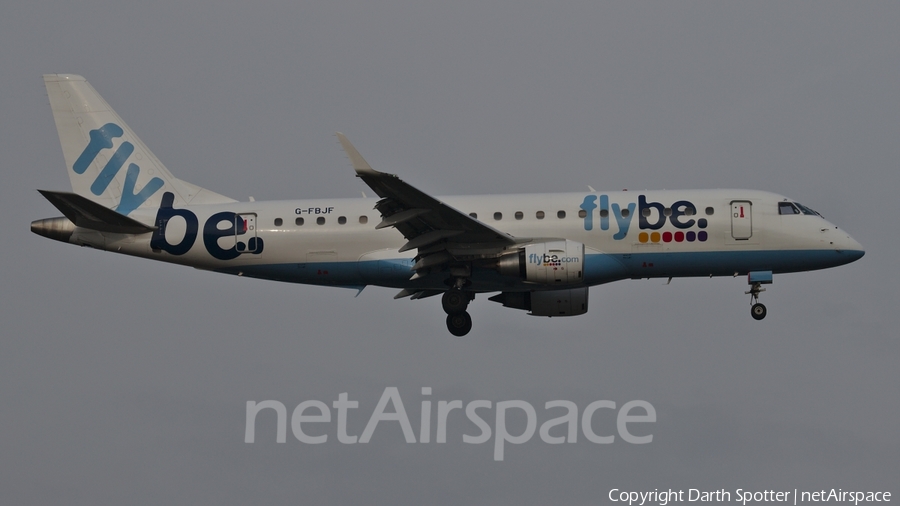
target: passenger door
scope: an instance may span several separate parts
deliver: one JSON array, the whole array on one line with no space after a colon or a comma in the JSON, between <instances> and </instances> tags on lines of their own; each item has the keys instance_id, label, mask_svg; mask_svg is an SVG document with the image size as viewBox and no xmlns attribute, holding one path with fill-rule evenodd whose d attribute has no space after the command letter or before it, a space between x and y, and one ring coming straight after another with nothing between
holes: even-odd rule
<instances>
[{"instance_id":1,"label":"passenger door","mask_svg":"<svg viewBox=\"0 0 900 506\"><path fill-rule=\"evenodd\" d=\"M731 206L732 236L735 240L746 240L751 238L752 234L752 204L750 201L743 200L739 201L732 201Z\"/></svg>"}]
</instances>

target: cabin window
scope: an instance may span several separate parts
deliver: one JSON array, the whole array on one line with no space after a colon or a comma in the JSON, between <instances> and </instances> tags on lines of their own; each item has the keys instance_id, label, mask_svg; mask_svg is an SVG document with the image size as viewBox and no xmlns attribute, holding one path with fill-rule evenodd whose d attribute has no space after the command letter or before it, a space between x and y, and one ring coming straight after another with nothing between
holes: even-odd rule
<instances>
[{"instance_id":1,"label":"cabin window","mask_svg":"<svg viewBox=\"0 0 900 506\"><path fill-rule=\"evenodd\" d=\"M274 221L274 225L277 227L281 227L283 224L283 219L281 218L276 218Z\"/></svg>"},{"instance_id":2,"label":"cabin window","mask_svg":"<svg viewBox=\"0 0 900 506\"><path fill-rule=\"evenodd\" d=\"M545 213L542 211L537 211L536 214L536 218L540 220L545 218Z\"/></svg>"},{"instance_id":3,"label":"cabin window","mask_svg":"<svg viewBox=\"0 0 900 506\"><path fill-rule=\"evenodd\" d=\"M651 212L650 208L644 208L642 211L643 218L644 217L649 217L651 213Z\"/></svg>"},{"instance_id":4,"label":"cabin window","mask_svg":"<svg viewBox=\"0 0 900 506\"><path fill-rule=\"evenodd\" d=\"M364 215L363 215L359 217L359 223L362 224L367 224L368 220L368 217Z\"/></svg>"},{"instance_id":5,"label":"cabin window","mask_svg":"<svg viewBox=\"0 0 900 506\"><path fill-rule=\"evenodd\" d=\"M297 217L295 220L295 225L300 226L302 226L304 223L304 218L300 217Z\"/></svg>"},{"instance_id":6,"label":"cabin window","mask_svg":"<svg viewBox=\"0 0 900 506\"><path fill-rule=\"evenodd\" d=\"M779 215L788 215L801 214L799 209L798 209L792 204L788 202L780 202L778 209Z\"/></svg>"},{"instance_id":7,"label":"cabin window","mask_svg":"<svg viewBox=\"0 0 900 506\"><path fill-rule=\"evenodd\" d=\"M667 207L665 209L664 207L663 215L667 217L670 217L672 214L672 209Z\"/></svg>"},{"instance_id":8,"label":"cabin window","mask_svg":"<svg viewBox=\"0 0 900 506\"><path fill-rule=\"evenodd\" d=\"M608 218L609 214L609 211L606 209L602 209L600 212L600 217L603 218Z\"/></svg>"},{"instance_id":9,"label":"cabin window","mask_svg":"<svg viewBox=\"0 0 900 506\"><path fill-rule=\"evenodd\" d=\"M691 216L694 214L695 210L693 207L686 207L683 212L684 216Z\"/></svg>"},{"instance_id":10,"label":"cabin window","mask_svg":"<svg viewBox=\"0 0 900 506\"><path fill-rule=\"evenodd\" d=\"M630 210L627 208L623 208L620 213L622 217L628 217L630 214Z\"/></svg>"},{"instance_id":11,"label":"cabin window","mask_svg":"<svg viewBox=\"0 0 900 506\"><path fill-rule=\"evenodd\" d=\"M494 220L496 220L498 221L502 219L502 213L500 212L495 212L493 215Z\"/></svg>"},{"instance_id":12,"label":"cabin window","mask_svg":"<svg viewBox=\"0 0 900 506\"><path fill-rule=\"evenodd\" d=\"M706 215L711 216L714 214L714 208L712 207L707 207L705 210Z\"/></svg>"},{"instance_id":13,"label":"cabin window","mask_svg":"<svg viewBox=\"0 0 900 506\"><path fill-rule=\"evenodd\" d=\"M524 216L523 212L519 211L518 210L515 214L515 219L518 220L522 220Z\"/></svg>"},{"instance_id":14,"label":"cabin window","mask_svg":"<svg viewBox=\"0 0 900 506\"><path fill-rule=\"evenodd\" d=\"M477 213L471 212L473 213L469 213L469 216L473 218L473 219L477 219Z\"/></svg>"},{"instance_id":15,"label":"cabin window","mask_svg":"<svg viewBox=\"0 0 900 506\"><path fill-rule=\"evenodd\" d=\"M341 225L346 224L347 220L346 217L342 216L341 215L338 219L338 223Z\"/></svg>"},{"instance_id":16,"label":"cabin window","mask_svg":"<svg viewBox=\"0 0 900 506\"><path fill-rule=\"evenodd\" d=\"M559 210L561 211L558 211L557 215L559 219L564 219L566 216L566 212L563 210Z\"/></svg>"},{"instance_id":17,"label":"cabin window","mask_svg":"<svg viewBox=\"0 0 900 506\"><path fill-rule=\"evenodd\" d=\"M325 223L325 218L323 217L318 217L316 221L318 225L324 225Z\"/></svg>"}]
</instances>

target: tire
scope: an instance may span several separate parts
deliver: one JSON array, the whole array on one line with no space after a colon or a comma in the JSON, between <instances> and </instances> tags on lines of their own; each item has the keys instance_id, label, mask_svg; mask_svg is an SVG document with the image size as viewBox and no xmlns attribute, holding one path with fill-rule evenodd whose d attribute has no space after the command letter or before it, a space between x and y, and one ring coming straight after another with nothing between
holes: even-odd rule
<instances>
[{"instance_id":1,"label":"tire","mask_svg":"<svg viewBox=\"0 0 900 506\"><path fill-rule=\"evenodd\" d=\"M472 327L472 320L470 315L465 311L460 313L450 314L447 317L446 321L447 327L450 333L457 337L462 337L469 333Z\"/></svg>"},{"instance_id":2,"label":"tire","mask_svg":"<svg viewBox=\"0 0 900 506\"><path fill-rule=\"evenodd\" d=\"M752 305L751 309L751 313L752 317L756 320L762 320L766 317L767 313L767 309L762 303L757 303Z\"/></svg>"},{"instance_id":3,"label":"tire","mask_svg":"<svg viewBox=\"0 0 900 506\"><path fill-rule=\"evenodd\" d=\"M469 302L469 299L466 293L458 289L452 289L445 292L442 297L442 305L444 310L448 315L452 315L465 312Z\"/></svg>"}]
</instances>

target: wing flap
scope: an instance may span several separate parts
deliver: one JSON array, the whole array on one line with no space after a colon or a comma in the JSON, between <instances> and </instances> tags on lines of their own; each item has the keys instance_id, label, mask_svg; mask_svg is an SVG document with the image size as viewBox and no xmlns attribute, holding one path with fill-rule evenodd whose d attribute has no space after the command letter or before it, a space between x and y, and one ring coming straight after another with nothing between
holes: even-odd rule
<instances>
[{"instance_id":1,"label":"wing flap","mask_svg":"<svg viewBox=\"0 0 900 506\"><path fill-rule=\"evenodd\" d=\"M397 251L402 252L431 245L441 240L457 236L464 233L463 231L459 230L433 230L417 236L409 241Z\"/></svg>"},{"instance_id":2,"label":"wing flap","mask_svg":"<svg viewBox=\"0 0 900 506\"><path fill-rule=\"evenodd\" d=\"M380 229L398 225L399 224L404 223L431 211L428 209L418 209L417 208L404 210L392 215L389 217L382 220L375 228Z\"/></svg>"}]
</instances>

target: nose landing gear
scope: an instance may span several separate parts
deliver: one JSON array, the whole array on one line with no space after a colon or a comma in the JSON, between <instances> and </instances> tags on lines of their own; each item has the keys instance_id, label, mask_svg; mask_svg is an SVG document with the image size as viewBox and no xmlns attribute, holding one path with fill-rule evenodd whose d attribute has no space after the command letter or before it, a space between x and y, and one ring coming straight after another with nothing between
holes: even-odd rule
<instances>
[{"instance_id":1,"label":"nose landing gear","mask_svg":"<svg viewBox=\"0 0 900 506\"><path fill-rule=\"evenodd\" d=\"M763 320L767 314L767 310L766 306L759 302L759 294L766 290L760 285L772 283L772 273L768 271L762 272L750 272L748 275L748 282L752 288L744 293L751 295L751 316L756 320Z\"/></svg>"}]
</instances>

